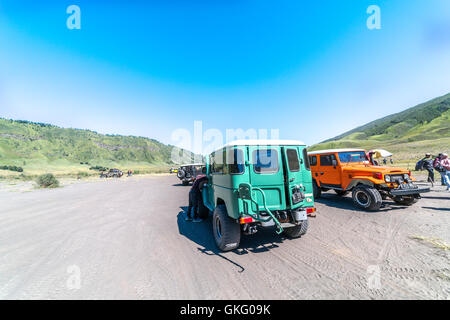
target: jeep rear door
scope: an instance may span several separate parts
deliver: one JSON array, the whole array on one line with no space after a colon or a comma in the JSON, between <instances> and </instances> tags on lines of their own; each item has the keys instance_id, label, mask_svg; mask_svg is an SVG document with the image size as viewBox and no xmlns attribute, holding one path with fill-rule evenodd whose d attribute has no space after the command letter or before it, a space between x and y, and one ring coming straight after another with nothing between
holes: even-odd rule
<instances>
[{"instance_id":1,"label":"jeep rear door","mask_svg":"<svg viewBox=\"0 0 450 320\"><path fill-rule=\"evenodd\" d=\"M287 146L282 148L284 156L284 169L286 173L286 180L285 182L287 191L286 196L286 200L289 202L288 205L291 206L293 205L292 199L294 188L297 186L303 185L303 175L301 169L300 157L301 151L298 146ZM300 191L304 191L303 189Z\"/></svg>"},{"instance_id":2,"label":"jeep rear door","mask_svg":"<svg viewBox=\"0 0 450 320\"><path fill-rule=\"evenodd\" d=\"M248 157L250 163L248 167L250 175L250 182L252 186L262 189L265 192L267 208L277 210L286 208L285 194L284 173L281 149L277 146L249 146L248 151L249 152ZM259 205L262 206L263 202L261 192L255 192L255 196Z\"/></svg>"}]
</instances>

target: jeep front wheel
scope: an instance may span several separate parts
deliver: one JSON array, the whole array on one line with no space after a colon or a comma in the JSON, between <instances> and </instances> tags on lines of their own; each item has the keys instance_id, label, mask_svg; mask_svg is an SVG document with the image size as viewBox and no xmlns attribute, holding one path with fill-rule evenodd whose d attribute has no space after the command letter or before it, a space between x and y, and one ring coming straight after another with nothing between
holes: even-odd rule
<instances>
[{"instance_id":1,"label":"jeep front wheel","mask_svg":"<svg viewBox=\"0 0 450 320\"><path fill-rule=\"evenodd\" d=\"M352 194L352 198L355 205L360 208L370 211L375 211L380 209L382 202L381 193L373 187L365 185L359 185L353 189Z\"/></svg>"},{"instance_id":2,"label":"jeep front wheel","mask_svg":"<svg viewBox=\"0 0 450 320\"><path fill-rule=\"evenodd\" d=\"M230 251L235 249L239 246L241 234L240 225L233 219L228 216L227 211L225 205L219 205L214 209L213 222L213 232L215 241L218 248L222 251Z\"/></svg>"},{"instance_id":3,"label":"jeep front wheel","mask_svg":"<svg viewBox=\"0 0 450 320\"><path fill-rule=\"evenodd\" d=\"M300 225L294 227L284 228L283 230L284 234L290 238L298 238L306 234L309 225L309 221L307 220L303 220Z\"/></svg>"}]
</instances>

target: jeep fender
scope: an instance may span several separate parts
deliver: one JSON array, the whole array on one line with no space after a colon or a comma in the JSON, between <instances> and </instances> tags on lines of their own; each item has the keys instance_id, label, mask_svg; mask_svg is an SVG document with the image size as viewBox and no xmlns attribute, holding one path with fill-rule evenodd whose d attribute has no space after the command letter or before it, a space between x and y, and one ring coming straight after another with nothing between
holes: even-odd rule
<instances>
[{"instance_id":1,"label":"jeep fender","mask_svg":"<svg viewBox=\"0 0 450 320\"><path fill-rule=\"evenodd\" d=\"M352 180L349 184L345 189L347 191L351 190L352 189L358 185L361 184L373 187L376 184L378 184L378 180L370 177L356 177L352 179Z\"/></svg>"}]
</instances>

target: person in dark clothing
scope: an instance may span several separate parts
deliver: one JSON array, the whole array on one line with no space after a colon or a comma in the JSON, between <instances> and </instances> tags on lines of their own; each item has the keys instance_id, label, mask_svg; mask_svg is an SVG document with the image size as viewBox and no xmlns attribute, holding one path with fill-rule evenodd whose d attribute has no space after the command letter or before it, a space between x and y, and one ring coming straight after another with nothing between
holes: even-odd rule
<instances>
[{"instance_id":1,"label":"person in dark clothing","mask_svg":"<svg viewBox=\"0 0 450 320\"><path fill-rule=\"evenodd\" d=\"M434 184L434 173L433 160L430 153L427 153L423 159L421 161L421 168L428 171L428 182L430 182L433 186Z\"/></svg>"},{"instance_id":2,"label":"person in dark clothing","mask_svg":"<svg viewBox=\"0 0 450 320\"><path fill-rule=\"evenodd\" d=\"M187 221L200 222L202 221L199 216L198 213L199 206L199 202L202 201L202 190L204 185L207 181L207 179L206 175L198 175L195 180L191 189L189 193L189 205L187 211L187 215L185 219ZM193 220L192 217L192 211L193 213Z\"/></svg>"}]
</instances>

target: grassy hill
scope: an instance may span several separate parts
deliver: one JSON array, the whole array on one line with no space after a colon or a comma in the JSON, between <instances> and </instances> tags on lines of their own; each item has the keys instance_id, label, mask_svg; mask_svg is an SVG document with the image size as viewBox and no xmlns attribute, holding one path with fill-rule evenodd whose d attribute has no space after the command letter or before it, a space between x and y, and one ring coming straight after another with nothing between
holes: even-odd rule
<instances>
[{"instance_id":1,"label":"grassy hill","mask_svg":"<svg viewBox=\"0 0 450 320\"><path fill-rule=\"evenodd\" d=\"M376 120L318 144L309 148L312 150L316 150L332 148L357 147L367 148L381 148L386 149L393 153L395 159L405 162L411 162L422 156L427 152L435 154L442 152L449 152L450 146L450 94L445 95L395 114Z\"/></svg>"},{"instance_id":2,"label":"grassy hill","mask_svg":"<svg viewBox=\"0 0 450 320\"><path fill-rule=\"evenodd\" d=\"M173 146L163 144L155 140L142 137L99 134L93 131L86 130L62 128L47 124L23 121L0 119L0 166L16 166L24 169L23 175L36 175L46 172L51 172L59 175L79 173L95 173L90 167L101 166L111 168L115 167L125 170L131 169L142 172L167 172L168 167L176 165L171 161L171 154ZM8 170L0 170L0 176L19 174L20 173ZM187 163L191 159L184 159Z\"/></svg>"}]
</instances>

